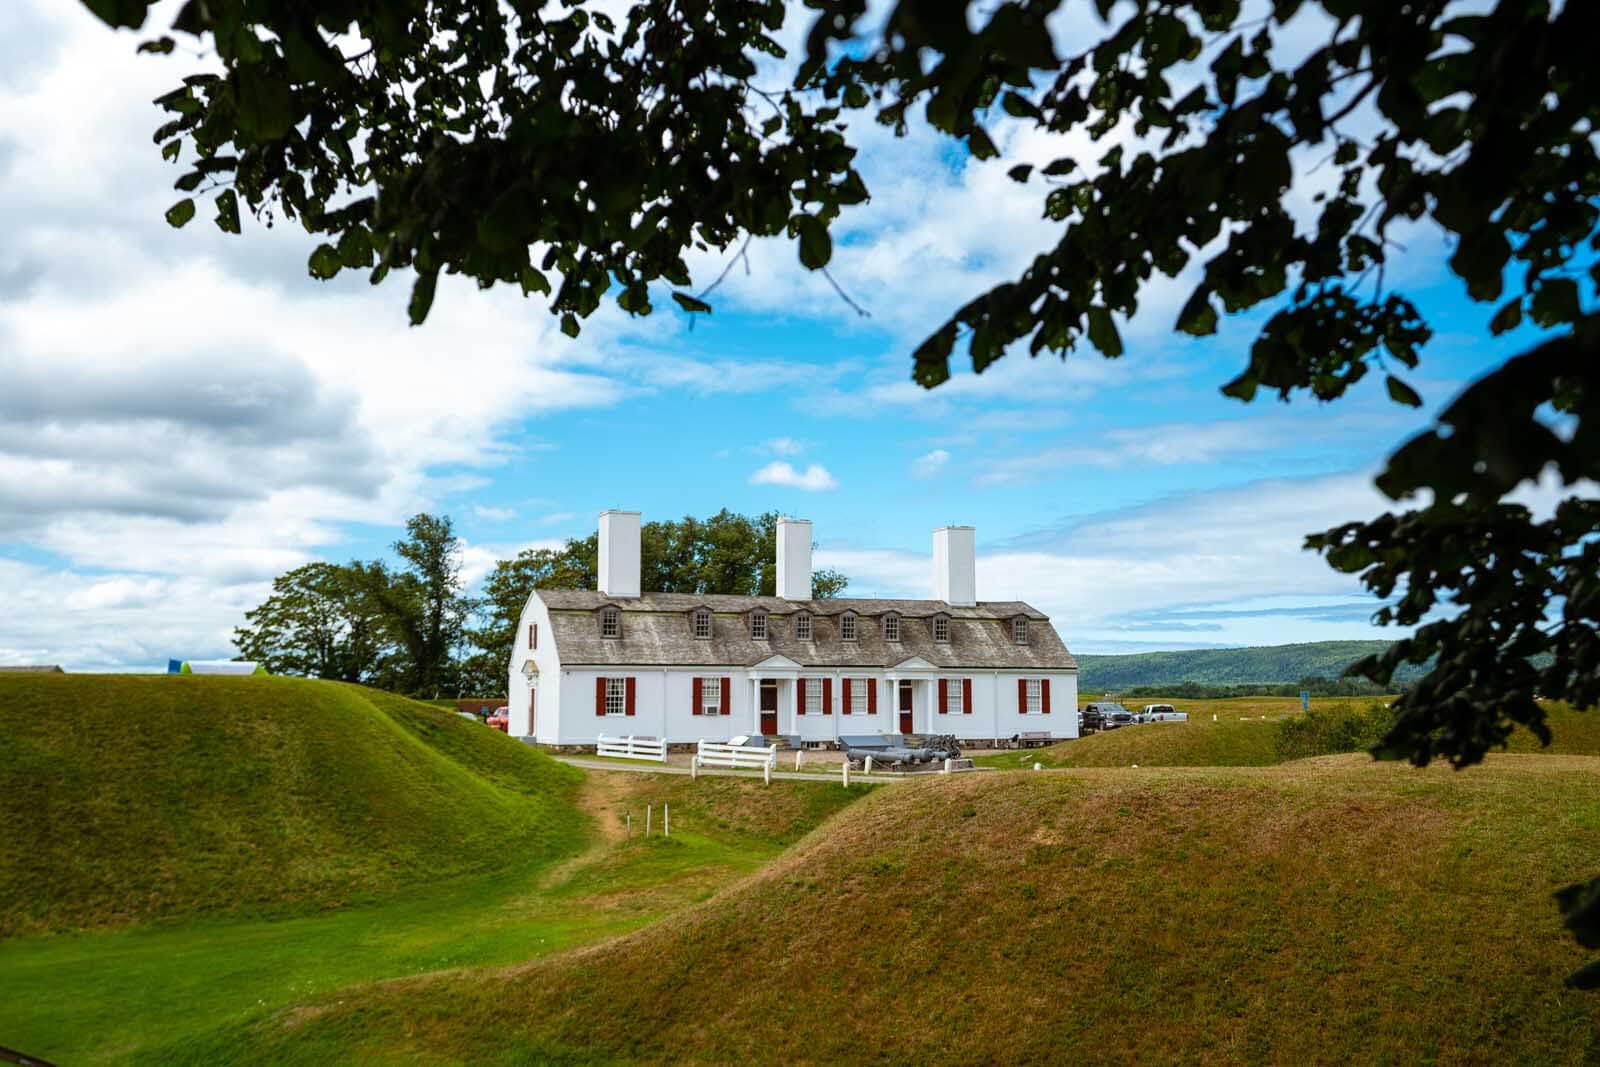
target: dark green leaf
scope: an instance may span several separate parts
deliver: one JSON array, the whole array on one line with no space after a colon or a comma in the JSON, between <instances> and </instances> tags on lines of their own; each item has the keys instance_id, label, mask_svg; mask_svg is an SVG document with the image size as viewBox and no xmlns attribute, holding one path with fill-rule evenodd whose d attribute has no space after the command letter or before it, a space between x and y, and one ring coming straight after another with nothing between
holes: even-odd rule
<instances>
[{"instance_id":1,"label":"dark green leaf","mask_svg":"<svg viewBox=\"0 0 1600 1067\"><path fill-rule=\"evenodd\" d=\"M158 54L169 54L174 50L176 43L171 36L163 36L159 38L143 42L139 45L137 51L141 53Z\"/></svg>"},{"instance_id":2,"label":"dark green leaf","mask_svg":"<svg viewBox=\"0 0 1600 1067\"><path fill-rule=\"evenodd\" d=\"M1547 328L1576 321L1580 312L1579 294L1576 282L1572 279L1561 277L1545 277L1539 284L1530 306L1530 316L1537 325Z\"/></svg>"},{"instance_id":3,"label":"dark green leaf","mask_svg":"<svg viewBox=\"0 0 1600 1067\"><path fill-rule=\"evenodd\" d=\"M1089 309L1087 335L1092 344L1106 357L1115 358L1123 354L1123 346L1110 311L1103 306L1095 305Z\"/></svg>"},{"instance_id":4,"label":"dark green leaf","mask_svg":"<svg viewBox=\"0 0 1600 1067\"><path fill-rule=\"evenodd\" d=\"M1498 336L1516 328L1522 322L1522 301L1520 297L1510 301L1495 314L1490 323L1490 330L1493 335Z\"/></svg>"},{"instance_id":5,"label":"dark green leaf","mask_svg":"<svg viewBox=\"0 0 1600 1067\"><path fill-rule=\"evenodd\" d=\"M832 249L831 238L825 225L813 215L798 215L791 220L799 241L799 257L801 262L807 269L816 270L826 266L831 258Z\"/></svg>"},{"instance_id":6,"label":"dark green leaf","mask_svg":"<svg viewBox=\"0 0 1600 1067\"><path fill-rule=\"evenodd\" d=\"M311 254L308 261L308 269L311 276L323 280L331 279L338 274L343 265L342 260L337 250L333 245L325 243L318 246Z\"/></svg>"},{"instance_id":7,"label":"dark green leaf","mask_svg":"<svg viewBox=\"0 0 1600 1067\"><path fill-rule=\"evenodd\" d=\"M237 67L229 81L240 132L254 142L278 141L294 126L294 111L289 83L282 73L270 70L263 63Z\"/></svg>"},{"instance_id":8,"label":"dark green leaf","mask_svg":"<svg viewBox=\"0 0 1600 1067\"><path fill-rule=\"evenodd\" d=\"M1386 380L1387 391L1391 399L1398 403L1414 408L1422 406L1422 398L1414 389L1393 375L1389 375Z\"/></svg>"},{"instance_id":9,"label":"dark green leaf","mask_svg":"<svg viewBox=\"0 0 1600 1067\"><path fill-rule=\"evenodd\" d=\"M185 198L172 205L165 213L166 221L175 228L180 228L187 224L193 217L197 207L192 198Z\"/></svg>"},{"instance_id":10,"label":"dark green leaf","mask_svg":"<svg viewBox=\"0 0 1600 1067\"><path fill-rule=\"evenodd\" d=\"M577 317L570 312L563 314L560 321L561 331L570 338L575 338L579 335L580 327Z\"/></svg>"},{"instance_id":11,"label":"dark green leaf","mask_svg":"<svg viewBox=\"0 0 1600 1067\"><path fill-rule=\"evenodd\" d=\"M1216 333L1218 322L1218 316L1214 306L1211 302L1209 289L1200 288L1193 293L1180 313L1176 325L1179 331L1195 336L1206 336Z\"/></svg>"},{"instance_id":12,"label":"dark green leaf","mask_svg":"<svg viewBox=\"0 0 1600 1067\"><path fill-rule=\"evenodd\" d=\"M975 126L968 135L968 145L974 157L980 160L988 160L998 156L998 150L986 132L980 127Z\"/></svg>"},{"instance_id":13,"label":"dark green leaf","mask_svg":"<svg viewBox=\"0 0 1600 1067\"><path fill-rule=\"evenodd\" d=\"M1019 183L1026 183L1034 167L1029 164L1020 164L1013 167L1008 170L1008 177Z\"/></svg>"},{"instance_id":14,"label":"dark green leaf","mask_svg":"<svg viewBox=\"0 0 1600 1067\"><path fill-rule=\"evenodd\" d=\"M150 0L83 0L86 7L96 16L113 28L139 29L147 17Z\"/></svg>"},{"instance_id":15,"label":"dark green leaf","mask_svg":"<svg viewBox=\"0 0 1600 1067\"><path fill-rule=\"evenodd\" d=\"M214 200L217 208L216 224L223 232L237 235L241 232L240 219L236 192L232 188L223 190Z\"/></svg>"},{"instance_id":16,"label":"dark green leaf","mask_svg":"<svg viewBox=\"0 0 1600 1067\"><path fill-rule=\"evenodd\" d=\"M672 297L684 311L691 313L702 313L709 314L713 311L711 305L693 296L678 292L673 292Z\"/></svg>"},{"instance_id":17,"label":"dark green leaf","mask_svg":"<svg viewBox=\"0 0 1600 1067\"><path fill-rule=\"evenodd\" d=\"M419 270L408 306L408 315L411 325L416 326L421 325L426 319L433 303L438 273Z\"/></svg>"}]
</instances>

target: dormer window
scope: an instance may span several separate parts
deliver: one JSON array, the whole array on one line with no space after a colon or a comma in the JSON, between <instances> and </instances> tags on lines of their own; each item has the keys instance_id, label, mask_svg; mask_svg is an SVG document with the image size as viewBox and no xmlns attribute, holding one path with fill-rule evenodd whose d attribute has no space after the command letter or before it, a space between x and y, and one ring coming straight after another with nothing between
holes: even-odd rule
<instances>
[{"instance_id":1,"label":"dormer window","mask_svg":"<svg viewBox=\"0 0 1600 1067\"><path fill-rule=\"evenodd\" d=\"M949 617L942 615L934 615L932 622L933 639L937 643L948 643L950 639L949 634Z\"/></svg>"},{"instance_id":2,"label":"dormer window","mask_svg":"<svg viewBox=\"0 0 1600 1067\"><path fill-rule=\"evenodd\" d=\"M813 640L813 622L812 617L809 613L801 612L795 617L795 636L797 640L808 641Z\"/></svg>"},{"instance_id":3,"label":"dormer window","mask_svg":"<svg viewBox=\"0 0 1600 1067\"><path fill-rule=\"evenodd\" d=\"M615 606L608 605L601 609L600 630L602 638L615 639L620 637L620 609Z\"/></svg>"},{"instance_id":4,"label":"dormer window","mask_svg":"<svg viewBox=\"0 0 1600 1067\"><path fill-rule=\"evenodd\" d=\"M882 623L882 631L884 640L890 642L897 642L901 641L900 628L900 616L891 613L884 616Z\"/></svg>"},{"instance_id":5,"label":"dormer window","mask_svg":"<svg viewBox=\"0 0 1600 1067\"><path fill-rule=\"evenodd\" d=\"M1024 617L1017 617L1011 621L1011 632L1014 643L1025 646L1028 642L1028 620Z\"/></svg>"},{"instance_id":6,"label":"dormer window","mask_svg":"<svg viewBox=\"0 0 1600 1067\"><path fill-rule=\"evenodd\" d=\"M751 638L755 640L767 640L769 633L769 624L768 613L763 609L757 609L750 614L750 630Z\"/></svg>"},{"instance_id":7,"label":"dormer window","mask_svg":"<svg viewBox=\"0 0 1600 1067\"><path fill-rule=\"evenodd\" d=\"M856 614L847 612L840 618L840 636L843 641L852 642L858 640L858 620Z\"/></svg>"},{"instance_id":8,"label":"dormer window","mask_svg":"<svg viewBox=\"0 0 1600 1067\"><path fill-rule=\"evenodd\" d=\"M704 640L712 637L712 612L706 608L697 608L692 613L692 627L694 638Z\"/></svg>"}]
</instances>

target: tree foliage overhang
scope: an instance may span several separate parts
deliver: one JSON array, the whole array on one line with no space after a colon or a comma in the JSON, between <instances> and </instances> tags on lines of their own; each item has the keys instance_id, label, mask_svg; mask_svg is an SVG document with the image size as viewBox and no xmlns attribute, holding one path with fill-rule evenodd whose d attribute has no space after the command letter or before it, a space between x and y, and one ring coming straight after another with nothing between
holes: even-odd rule
<instances>
[{"instance_id":1,"label":"tree foliage overhang","mask_svg":"<svg viewBox=\"0 0 1600 1067\"><path fill-rule=\"evenodd\" d=\"M619 23L598 9L507 0L187 0L171 32L210 41L218 60L158 100L172 118L155 133L165 157L186 162L179 190L215 193L216 225L237 234L242 204L262 219L291 218L319 239L308 259L312 276L412 268L411 321L426 318L441 271L544 295L570 335L610 292L628 313L646 314L660 282L689 313L711 310L690 288L687 252L787 233L805 267L825 270L839 211L868 198L845 120L860 110L903 132L914 107L982 160L999 154L986 128L1000 112L1053 134L1134 135L1092 162L1065 155L1043 167L1013 166L1012 179L1035 184L1058 235L1020 274L956 309L913 353L913 378L931 388L946 380L959 343L979 372L1010 351L1068 353L1084 338L1106 358L1124 353L1118 330L1155 274L1199 276L1174 326L1191 336L1215 333L1219 317L1270 304L1245 366L1224 391L1246 402L1262 390L1332 401L1369 373L1382 373L1396 403L1422 403L1405 379L1431 334L1422 313L1383 279L1395 227L1420 221L1440 228L1453 249L1448 264L1473 299L1495 305L1487 326L1496 336L1529 322L1547 332L1541 344L1482 377L1429 430L1394 453L1378 485L1411 509L1308 538L1309 545L1395 603L1378 621L1419 625L1414 635L1358 669L1381 682L1403 661L1437 664L1401 701L1385 750L1418 761L1476 762L1519 724L1545 734L1538 696L1592 706L1600 696L1600 505L1600 416L1596 127L1600 114L1600 3L1503 0L1470 15L1446 0L1265 0L1247 17L1238 0L1092 0L1104 32L1081 54L1058 55L1048 23L1063 0L1000 0L986 5L897 0L869 27L865 0L805 0L815 13L788 87L757 85L758 61L783 56L775 36L789 14L782 0L642 0ZM1286 203L1312 150L1334 172L1308 225ZM1600 946L1600 882L1562 898L1581 937ZM1542 477L1567 487L1546 518L1506 498ZM110 25L141 28L147 0L83 0ZM1288 21L1320 10L1326 31L1311 47L1283 47ZM197 211L188 194L167 213L180 226ZM140 47L170 53L176 39L163 34Z\"/></svg>"}]
</instances>

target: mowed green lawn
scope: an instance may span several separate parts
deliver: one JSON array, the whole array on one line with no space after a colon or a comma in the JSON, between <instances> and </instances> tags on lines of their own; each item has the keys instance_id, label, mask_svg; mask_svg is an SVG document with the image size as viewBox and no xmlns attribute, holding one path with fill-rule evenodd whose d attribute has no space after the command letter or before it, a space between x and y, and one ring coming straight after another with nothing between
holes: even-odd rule
<instances>
[{"instance_id":1,"label":"mowed green lawn","mask_svg":"<svg viewBox=\"0 0 1600 1067\"><path fill-rule=\"evenodd\" d=\"M1299 699L1278 697L1250 697L1215 700L1144 700L1126 705L1136 712L1146 703L1169 702L1189 714L1188 722L1160 722L1117 728L1042 748L1001 753L978 758L979 764L1002 769L1027 769L1036 762L1047 768L1087 767L1266 766L1281 762L1278 741L1281 722L1302 718ZM1507 751L1559 755L1600 755L1600 713L1578 713L1559 703L1547 706L1553 743L1545 749L1531 733L1519 728L1510 741ZM1391 698L1352 697L1311 699L1312 713L1360 713Z\"/></svg>"},{"instance_id":2,"label":"mowed green lawn","mask_svg":"<svg viewBox=\"0 0 1600 1067\"><path fill-rule=\"evenodd\" d=\"M12 934L0 943L0 1043L59 1062L133 1058L290 1003L360 983L458 967L518 962L643 925L701 899L756 868L862 792L817 786L580 773L480 725L409 701L353 687L281 679L0 679L0 727L19 744L5 748L0 907ZM643 838L644 810L672 804L674 836ZM71 700L101 707L75 726L54 709ZM95 739L118 718L122 747ZM622 836L630 812L638 834Z\"/></svg>"}]
</instances>

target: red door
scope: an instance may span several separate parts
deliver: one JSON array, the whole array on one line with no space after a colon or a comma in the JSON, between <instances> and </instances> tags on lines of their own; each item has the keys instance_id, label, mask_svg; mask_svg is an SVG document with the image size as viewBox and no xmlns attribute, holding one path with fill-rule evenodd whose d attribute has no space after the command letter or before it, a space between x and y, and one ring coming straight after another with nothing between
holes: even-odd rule
<instances>
[{"instance_id":1,"label":"red door","mask_svg":"<svg viewBox=\"0 0 1600 1067\"><path fill-rule=\"evenodd\" d=\"M913 703L913 683L909 681L900 681L899 686L899 726L901 734L910 735L913 731L912 713Z\"/></svg>"},{"instance_id":2,"label":"red door","mask_svg":"<svg viewBox=\"0 0 1600 1067\"><path fill-rule=\"evenodd\" d=\"M529 723L528 730L529 736L536 736L536 707L537 689L531 689L529 697L530 706L529 711Z\"/></svg>"},{"instance_id":3,"label":"red door","mask_svg":"<svg viewBox=\"0 0 1600 1067\"><path fill-rule=\"evenodd\" d=\"M778 689L776 680L763 680L760 684L760 728L763 736L775 736L777 732Z\"/></svg>"}]
</instances>

